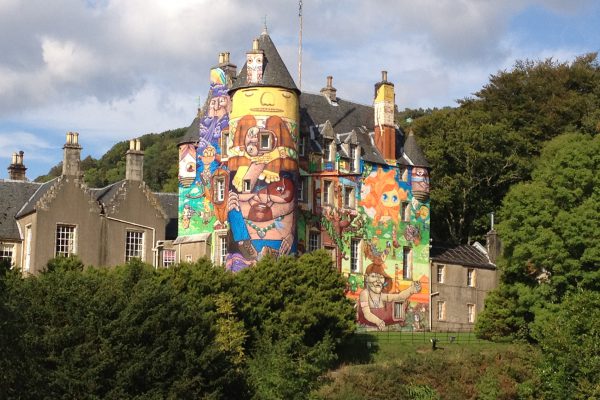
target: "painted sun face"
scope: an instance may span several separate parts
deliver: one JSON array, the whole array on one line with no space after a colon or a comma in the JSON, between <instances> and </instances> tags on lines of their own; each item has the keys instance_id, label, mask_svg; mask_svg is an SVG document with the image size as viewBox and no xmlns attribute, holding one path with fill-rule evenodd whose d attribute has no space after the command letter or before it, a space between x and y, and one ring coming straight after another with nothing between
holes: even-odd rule
<instances>
[{"instance_id":1,"label":"painted sun face","mask_svg":"<svg viewBox=\"0 0 600 400\"><path fill-rule=\"evenodd\" d=\"M263 54L258 53L256 54L247 54L247 84L253 84L262 83L263 73Z\"/></svg>"},{"instance_id":2,"label":"painted sun face","mask_svg":"<svg viewBox=\"0 0 600 400\"><path fill-rule=\"evenodd\" d=\"M391 207L398 206L400 201L400 198L397 190L389 190L391 191L384 192L381 197L381 201L384 207Z\"/></svg>"}]
</instances>

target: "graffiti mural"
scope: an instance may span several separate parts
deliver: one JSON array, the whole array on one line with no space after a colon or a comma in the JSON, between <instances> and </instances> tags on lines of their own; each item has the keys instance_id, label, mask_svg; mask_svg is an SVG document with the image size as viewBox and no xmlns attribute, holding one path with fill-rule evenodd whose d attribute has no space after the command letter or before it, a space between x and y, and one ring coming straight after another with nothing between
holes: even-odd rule
<instances>
[{"instance_id":1,"label":"graffiti mural","mask_svg":"<svg viewBox=\"0 0 600 400\"><path fill-rule=\"evenodd\" d=\"M224 140L229 132L229 113L231 109L231 102L228 92L226 75L221 68L213 68L210 73L210 88L205 110L198 122L198 139L196 143L187 143L179 146L179 236L186 236L201 233L211 233L216 229L226 228L225 206L226 200L225 184L228 180L228 171L226 166L221 162L221 158L224 153Z\"/></svg>"},{"instance_id":2,"label":"graffiti mural","mask_svg":"<svg viewBox=\"0 0 600 400\"><path fill-rule=\"evenodd\" d=\"M297 244L296 235L296 187L298 180L298 160L296 146L298 135L298 98L295 92L282 88L260 87L238 89L233 96L233 109L231 114L230 127L232 134L231 145L228 149L230 177L227 210L230 229L229 253L226 266L230 270L236 271L251 265L263 256L270 254L275 256L296 253Z\"/></svg>"}]
</instances>

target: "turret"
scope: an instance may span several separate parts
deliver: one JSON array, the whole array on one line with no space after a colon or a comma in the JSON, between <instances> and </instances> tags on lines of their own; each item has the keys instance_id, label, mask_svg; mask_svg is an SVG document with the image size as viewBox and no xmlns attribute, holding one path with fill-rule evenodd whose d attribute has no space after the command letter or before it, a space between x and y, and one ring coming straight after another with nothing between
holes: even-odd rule
<instances>
[{"instance_id":1,"label":"turret","mask_svg":"<svg viewBox=\"0 0 600 400\"><path fill-rule=\"evenodd\" d=\"M8 168L9 179L19 181L26 181L26 172L27 168L24 166L23 161L24 152L20 151L19 153L13 153L11 163Z\"/></svg>"},{"instance_id":2,"label":"turret","mask_svg":"<svg viewBox=\"0 0 600 400\"><path fill-rule=\"evenodd\" d=\"M394 87L393 83L387 81L387 71L382 71L382 80L375 85L374 114L374 119L375 145L388 163L392 164L396 164L396 137L395 139L396 132L394 120L395 98Z\"/></svg>"},{"instance_id":3,"label":"turret","mask_svg":"<svg viewBox=\"0 0 600 400\"><path fill-rule=\"evenodd\" d=\"M78 138L79 134L76 132L68 132L66 135L66 142L63 147L63 164L62 175L66 176L70 176L79 177L82 175L80 169L80 158L82 147L78 142Z\"/></svg>"},{"instance_id":4,"label":"turret","mask_svg":"<svg viewBox=\"0 0 600 400\"><path fill-rule=\"evenodd\" d=\"M232 110L230 115L231 139L228 151L228 164L230 176L229 197L234 196L240 205L227 213L232 237L228 247L231 262L226 267L235 270L253 263L265 254L280 255L296 253L296 230L294 212L296 205L296 186L298 179L297 145L299 114L299 91L266 30L253 42L251 50L247 52L247 61L229 92L232 97Z\"/></svg>"}]
</instances>

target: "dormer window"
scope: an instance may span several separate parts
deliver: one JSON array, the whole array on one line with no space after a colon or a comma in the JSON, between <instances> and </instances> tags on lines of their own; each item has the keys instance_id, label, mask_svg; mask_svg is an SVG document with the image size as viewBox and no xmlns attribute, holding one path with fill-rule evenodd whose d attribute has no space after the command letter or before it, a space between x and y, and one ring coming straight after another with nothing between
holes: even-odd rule
<instances>
[{"instance_id":1,"label":"dormer window","mask_svg":"<svg viewBox=\"0 0 600 400\"><path fill-rule=\"evenodd\" d=\"M350 163L349 168L350 172L358 172L359 168L358 146L350 143L349 148L349 159L350 157L349 165Z\"/></svg>"}]
</instances>

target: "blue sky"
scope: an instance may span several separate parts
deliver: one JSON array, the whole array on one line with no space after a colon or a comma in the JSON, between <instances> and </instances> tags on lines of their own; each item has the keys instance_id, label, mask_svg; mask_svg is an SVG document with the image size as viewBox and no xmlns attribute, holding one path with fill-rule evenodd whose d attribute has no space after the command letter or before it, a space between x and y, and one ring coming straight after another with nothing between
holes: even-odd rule
<instances>
[{"instance_id":1,"label":"blue sky","mask_svg":"<svg viewBox=\"0 0 600 400\"><path fill-rule=\"evenodd\" d=\"M84 155L100 156L116 142L155 132L187 126L195 115L198 97L206 97L210 67L216 64L219 52L229 51L233 62L241 67L252 40L261 32L265 14L270 34L293 76L297 78L298 44L298 0L180 0L174 1L128 0L0 0L0 179L7 178L6 168L14 151L24 150L28 178L33 179L61 161L65 132L79 131ZM487 82L490 74L510 68L516 60L553 58L567 63L579 55L600 50L600 2L592 0L303 0L303 91L318 92L331 74L339 97L365 104L372 103L373 84L379 80L381 70L388 70L388 79L395 83L397 103L400 108L455 106L455 100L470 96Z\"/></svg>"}]
</instances>

